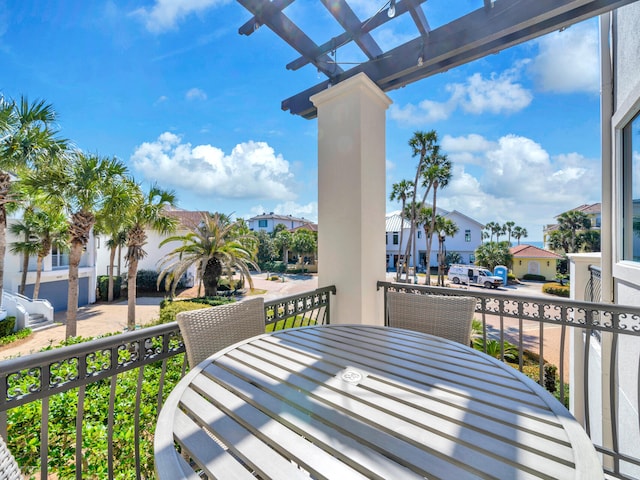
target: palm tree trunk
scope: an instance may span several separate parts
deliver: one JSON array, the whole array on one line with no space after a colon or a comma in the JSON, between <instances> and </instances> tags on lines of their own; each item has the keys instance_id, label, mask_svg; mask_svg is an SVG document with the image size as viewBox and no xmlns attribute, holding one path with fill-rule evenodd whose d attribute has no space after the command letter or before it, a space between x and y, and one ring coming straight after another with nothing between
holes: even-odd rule
<instances>
[{"instance_id":1,"label":"palm tree trunk","mask_svg":"<svg viewBox=\"0 0 640 480\"><path fill-rule=\"evenodd\" d=\"M396 283L400 280L402 270L401 265L401 255L403 239L404 220L405 201L403 197L401 213L400 218L401 216L400 229L400 234L398 250L398 262L396 266L397 271L396 274Z\"/></svg>"},{"instance_id":2,"label":"palm tree trunk","mask_svg":"<svg viewBox=\"0 0 640 480\"><path fill-rule=\"evenodd\" d=\"M122 245L118 245L118 259L117 272L117 276L120 277L121 275L121 268L122 250Z\"/></svg>"},{"instance_id":3,"label":"palm tree trunk","mask_svg":"<svg viewBox=\"0 0 640 480\"><path fill-rule=\"evenodd\" d=\"M42 269L43 259L39 254L37 258L36 273L36 277L34 286L33 299L38 299L39 292L40 286Z\"/></svg>"},{"instance_id":4,"label":"palm tree trunk","mask_svg":"<svg viewBox=\"0 0 640 480\"><path fill-rule=\"evenodd\" d=\"M3 280L4 272L4 265L6 249L6 229L7 225L6 218L6 209L4 201L6 200L6 195L5 188L3 188L3 183L4 177L10 178L8 174L1 172L0 175L0 247L0 307L2 307Z\"/></svg>"},{"instance_id":5,"label":"palm tree trunk","mask_svg":"<svg viewBox=\"0 0 640 480\"><path fill-rule=\"evenodd\" d=\"M426 241L426 250L427 268L425 281L425 285L430 285L430 254L432 245L432 241L435 227L435 222L437 214L437 208L436 204L437 196L438 182L434 182L433 189L433 203L432 207L433 211L431 220L430 225L430 235L427 236Z\"/></svg>"},{"instance_id":6,"label":"palm tree trunk","mask_svg":"<svg viewBox=\"0 0 640 480\"><path fill-rule=\"evenodd\" d=\"M110 250L109 274L108 283L108 302L112 302L114 298L114 277L113 272L115 260L115 256L118 246L113 246Z\"/></svg>"},{"instance_id":7,"label":"palm tree trunk","mask_svg":"<svg viewBox=\"0 0 640 480\"><path fill-rule=\"evenodd\" d=\"M129 261L127 286L128 290L128 299L127 322L127 327L129 331L135 329L136 323L135 315L136 305L137 283L137 274L138 260L132 257Z\"/></svg>"},{"instance_id":8,"label":"palm tree trunk","mask_svg":"<svg viewBox=\"0 0 640 480\"><path fill-rule=\"evenodd\" d=\"M71 247L69 257L68 302L67 303L66 326L66 338L77 336L77 317L79 290L79 265L83 249L83 244L78 241L73 241Z\"/></svg>"},{"instance_id":9,"label":"palm tree trunk","mask_svg":"<svg viewBox=\"0 0 640 480\"><path fill-rule=\"evenodd\" d=\"M27 253L23 253L23 262L21 276L21 282L19 288L19 293L22 295L26 294L25 293L27 276L29 263L29 256Z\"/></svg>"}]
</instances>

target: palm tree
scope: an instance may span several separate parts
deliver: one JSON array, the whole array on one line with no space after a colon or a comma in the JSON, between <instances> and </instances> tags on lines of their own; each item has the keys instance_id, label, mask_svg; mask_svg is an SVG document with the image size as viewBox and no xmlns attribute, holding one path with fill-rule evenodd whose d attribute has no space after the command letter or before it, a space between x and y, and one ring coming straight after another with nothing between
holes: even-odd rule
<instances>
[{"instance_id":1,"label":"palm tree","mask_svg":"<svg viewBox=\"0 0 640 480\"><path fill-rule=\"evenodd\" d=\"M64 212L60 211L48 211L45 210L36 212L34 221L35 227L35 232L38 237L38 244L36 270L36 277L34 286L33 299L37 299L39 295L43 262L44 258L50 253L53 246L61 250L68 246L68 225Z\"/></svg>"},{"instance_id":2,"label":"palm tree","mask_svg":"<svg viewBox=\"0 0 640 480\"><path fill-rule=\"evenodd\" d=\"M444 255L443 245L446 237L453 237L459 232L459 227L452 220L440 215L436 215L435 224L435 230L438 234L439 246L439 251ZM438 286L444 286L444 258L440 258L438 264Z\"/></svg>"},{"instance_id":3,"label":"palm tree","mask_svg":"<svg viewBox=\"0 0 640 480\"><path fill-rule=\"evenodd\" d=\"M140 194L133 196L131 215L124 223L130 225L127 231L127 252L125 257L128 265L128 275L127 279L128 301L127 327L130 331L135 328L135 312L137 288L137 273L139 261L147 255L143 248L147 241L146 227L163 235L174 232L177 226L177 220L173 217L168 216L163 212L167 207L175 205L176 197L174 193L160 189L157 185L153 185L146 196Z\"/></svg>"},{"instance_id":4,"label":"palm tree","mask_svg":"<svg viewBox=\"0 0 640 480\"><path fill-rule=\"evenodd\" d=\"M481 245L475 250L476 264L483 266L492 271L498 265L503 265L510 266L514 257L510 252L508 243L504 241L502 242L489 242Z\"/></svg>"},{"instance_id":5,"label":"palm tree","mask_svg":"<svg viewBox=\"0 0 640 480\"><path fill-rule=\"evenodd\" d=\"M18 102L0 97L0 306L2 301L4 262L6 247L7 208L9 205L19 202L19 198L14 192L11 172L20 176L30 169L38 167L52 157L63 155L67 148L66 141L57 137L57 132L52 127L56 119L56 113L51 105L39 100L30 103L26 97L22 97Z\"/></svg>"},{"instance_id":6,"label":"palm tree","mask_svg":"<svg viewBox=\"0 0 640 480\"><path fill-rule=\"evenodd\" d=\"M126 245L127 237L127 230L130 226L134 212L132 209L137 206L135 201L140 197L139 186L130 178L123 177L117 181L114 181L104 193L105 197L101 208L96 214L96 225L94 229L95 233L105 234L109 237L106 245L109 249L108 292L107 301L112 302L114 297L114 267L116 255L121 248ZM120 257L119 255L118 267L120 266ZM120 272L118 268L118 277Z\"/></svg>"},{"instance_id":7,"label":"palm tree","mask_svg":"<svg viewBox=\"0 0 640 480\"><path fill-rule=\"evenodd\" d=\"M288 254L292 244L293 239L293 235L288 230L284 229L277 232L275 236L275 240L276 248L282 251L282 256L283 262L286 268L288 261Z\"/></svg>"},{"instance_id":8,"label":"palm tree","mask_svg":"<svg viewBox=\"0 0 640 480\"><path fill-rule=\"evenodd\" d=\"M511 239L513 230L515 226L515 222L513 221L508 221L504 224L503 228L503 232L504 230L508 235L508 242L510 246L511 244Z\"/></svg>"},{"instance_id":9,"label":"palm tree","mask_svg":"<svg viewBox=\"0 0 640 480\"><path fill-rule=\"evenodd\" d=\"M400 182L393 184L390 196L390 201L401 200L400 221L400 235L398 249L398 262L396 274L396 281L400 280L402 269L402 263L400 260L402 256L403 233L404 227L405 209L407 198L414 186L413 182L406 180L401 180Z\"/></svg>"},{"instance_id":10,"label":"palm tree","mask_svg":"<svg viewBox=\"0 0 640 480\"><path fill-rule=\"evenodd\" d=\"M205 296L213 296L217 295L218 282L222 275L227 274L230 278L234 269L238 270L243 278L247 278L252 289L253 284L249 269L250 266L259 271L255 258L257 247L255 237L249 233L244 233L235 228L235 223L230 221L228 217L222 214L203 214L202 220L198 226L186 234L169 237L162 241L160 247L170 242L181 242L182 244L167 255L161 263L162 270L158 279L158 285L166 278L173 294L180 278L193 264L197 267L198 276L205 286Z\"/></svg>"},{"instance_id":11,"label":"palm tree","mask_svg":"<svg viewBox=\"0 0 640 480\"><path fill-rule=\"evenodd\" d=\"M23 260L20 284L18 288L18 293L24 296L30 257L37 254L39 247L35 231L35 227L30 218L34 212L25 211L22 221L18 221L10 225L9 229L12 234L18 237L22 237L22 240L11 243L10 251L15 254L22 255Z\"/></svg>"},{"instance_id":12,"label":"palm tree","mask_svg":"<svg viewBox=\"0 0 640 480\"><path fill-rule=\"evenodd\" d=\"M92 229L96 222L96 214L101 208L105 192L113 182L125 176L127 170L125 165L117 159L85 154L79 151L74 153L69 162L54 162L50 167L31 174L24 180L30 189L39 189L50 204L68 212L69 241L70 245L66 337L77 336L77 317L79 286L79 266L82 254L88 243Z\"/></svg>"},{"instance_id":13,"label":"palm tree","mask_svg":"<svg viewBox=\"0 0 640 480\"><path fill-rule=\"evenodd\" d=\"M567 244L567 253L577 253L581 245L581 239L577 232L579 232L591 229L591 221L586 213L576 210L572 210L562 213L557 217L558 223L558 230L565 232Z\"/></svg>"},{"instance_id":14,"label":"palm tree","mask_svg":"<svg viewBox=\"0 0 640 480\"><path fill-rule=\"evenodd\" d=\"M493 242L493 236L498 234L501 230L502 229L501 225L496 222L490 222L486 224L484 228L490 232L490 236L489 238L490 242Z\"/></svg>"},{"instance_id":15,"label":"palm tree","mask_svg":"<svg viewBox=\"0 0 640 480\"><path fill-rule=\"evenodd\" d=\"M299 263L302 263L302 259L305 254L314 255L317 250L317 238L316 233L306 229L302 228L295 231L292 242L292 249L297 255L298 253Z\"/></svg>"},{"instance_id":16,"label":"palm tree","mask_svg":"<svg viewBox=\"0 0 640 480\"><path fill-rule=\"evenodd\" d=\"M518 245L520 245L520 239L523 238L528 238L528 234L527 229L519 226L517 226L513 229L512 234L512 236L518 241Z\"/></svg>"},{"instance_id":17,"label":"palm tree","mask_svg":"<svg viewBox=\"0 0 640 480\"><path fill-rule=\"evenodd\" d=\"M413 190L410 203L411 209L411 213L409 216L411 222L410 233L405 252L405 262L408 262L412 247L417 226L416 219L416 211L419 207L417 200L417 192L418 184L429 156L435 147L437 140L437 135L434 129L428 132L416 131L413 136L409 141L409 145L411 148L413 157L418 157L418 164L416 171L415 179L413 183ZM406 279L408 282L408 270L407 268Z\"/></svg>"},{"instance_id":18,"label":"palm tree","mask_svg":"<svg viewBox=\"0 0 640 480\"><path fill-rule=\"evenodd\" d=\"M432 208L434 213L437 213L437 189L446 187L452 175L451 170L451 163L446 156L438 153L439 147L436 145L429 165L423 174L423 186L428 186L423 199L423 205L430 187L433 191L433 195ZM432 246L432 242L433 236L426 237L426 258L429 259ZM431 219L430 232L436 231L435 226L436 216L434 215ZM426 275L426 282L430 285L430 268L427 268Z\"/></svg>"}]
</instances>

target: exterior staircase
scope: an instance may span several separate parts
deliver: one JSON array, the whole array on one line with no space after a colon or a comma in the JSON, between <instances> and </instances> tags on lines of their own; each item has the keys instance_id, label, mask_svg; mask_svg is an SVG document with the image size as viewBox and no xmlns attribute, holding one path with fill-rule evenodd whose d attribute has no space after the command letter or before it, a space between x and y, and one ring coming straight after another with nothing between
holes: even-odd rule
<instances>
[{"instance_id":1,"label":"exterior staircase","mask_svg":"<svg viewBox=\"0 0 640 480\"><path fill-rule=\"evenodd\" d=\"M34 331L40 330L48 327L53 325L53 319L48 319L45 315L37 313L32 313L34 314L29 314L27 323L27 327Z\"/></svg>"}]
</instances>

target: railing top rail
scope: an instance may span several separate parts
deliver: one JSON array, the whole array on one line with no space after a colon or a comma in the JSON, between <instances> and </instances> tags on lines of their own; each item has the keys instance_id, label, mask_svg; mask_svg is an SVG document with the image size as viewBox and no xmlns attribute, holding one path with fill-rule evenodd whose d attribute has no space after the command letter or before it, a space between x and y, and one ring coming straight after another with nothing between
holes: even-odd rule
<instances>
[{"instance_id":1,"label":"railing top rail","mask_svg":"<svg viewBox=\"0 0 640 480\"><path fill-rule=\"evenodd\" d=\"M640 307L636 306L616 304L582 301L559 298L542 297L538 296L513 295L508 293L492 291L491 293L474 290L464 290L447 287L439 287L378 281L377 286L378 290L381 288L388 287L406 290L413 290L444 294L445 295L474 296L480 298L501 298L507 300L517 300L523 302L541 303L542 300L545 304L561 306L568 308L581 308L587 310L604 310L616 313L622 313L636 315L640 315Z\"/></svg>"},{"instance_id":2,"label":"railing top rail","mask_svg":"<svg viewBox=\"0 0 640 480\"><path fill-rule=\"evenodd\" d=\"M265 301L265 307L273 307L273 306L291 301L295 301L301 297L310 295L321 294L326 292L336 294L336 286L326 286L328 287L323 287L313 290L308 291L285 297L279 297L276 299Z\"/></svg>"},{"instance_id":3,"label":"railing top rail","mask_svg":"<svg viewBox=\"0 0 640 480\"><path fill-rule=\"evenodd\" d=\"M0 378L5 377L9 374L18 371L47 365L57 362L111 348L115 345L125 344L170 333L179 329L176 322L167 323L137 330L95 339L90 341L45 351L37 352L26 355L0 361Z\"/></svg>"}]
</instances>

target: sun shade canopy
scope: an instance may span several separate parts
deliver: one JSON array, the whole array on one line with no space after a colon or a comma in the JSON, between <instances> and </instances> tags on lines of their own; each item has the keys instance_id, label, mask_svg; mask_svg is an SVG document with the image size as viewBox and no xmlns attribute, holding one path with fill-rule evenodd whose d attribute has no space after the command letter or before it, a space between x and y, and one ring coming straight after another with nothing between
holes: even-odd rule
<instances>
[{"instance_id":1,"label":"sun shade canopy","mask_svg":"<svg viewBox=\"0 0 640 480\"><path fill-rule=\"evenodd\" d=\"M309 97L363 71L383 91L389 91L537 37L636 1L633 0L477 0L477 8L437 26L431 26L424 9L425 0L380 0L380 9L370 18L359 18L346 0L318 0L336 21L341 32L318 44L286 15L285 9L293 4L295 0L237 0L254 16L238 29L240 34L250 35L261 26L267 26L301 55L285 66L290 70L296 70L310 64L327 79L283 101L282 109L309 119L314 118L317 113ZM387 23L406 20L407 13L415 27L415 36L404 43L384 51L375 39L375 30ZM359 61L341 62L336 58L339 49L353 49L355 45ZM431 2L446 2L450 4L451 0L431 0ZM455 5L463 10L463 5Z\"/></svg>"}]
</instances>

